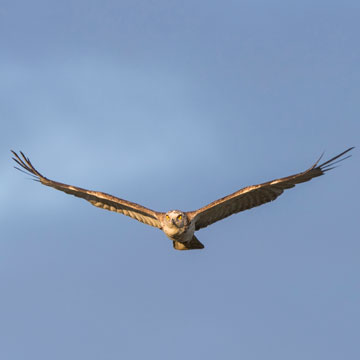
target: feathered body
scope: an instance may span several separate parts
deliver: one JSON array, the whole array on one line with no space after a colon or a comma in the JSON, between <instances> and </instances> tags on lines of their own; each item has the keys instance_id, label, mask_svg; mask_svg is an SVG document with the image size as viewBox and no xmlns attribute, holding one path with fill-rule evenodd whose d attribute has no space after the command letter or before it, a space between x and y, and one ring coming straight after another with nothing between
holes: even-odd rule
<instances>
[{"instance_id":1,"label":"feathered body","mask_svg":"<svg viewBox=\"0 0 360 360\"><path fill-rule=\"evenodd\" d=\"M190 220L187 215L187 214L179 210L172 210L161 216L161 221L162 229L168 238L173 241L173 245L175 249L180 250L196 249L200 249L204 247L197 239L194 235L195 229L195 222Z\"/></svg>"}]
</instances>

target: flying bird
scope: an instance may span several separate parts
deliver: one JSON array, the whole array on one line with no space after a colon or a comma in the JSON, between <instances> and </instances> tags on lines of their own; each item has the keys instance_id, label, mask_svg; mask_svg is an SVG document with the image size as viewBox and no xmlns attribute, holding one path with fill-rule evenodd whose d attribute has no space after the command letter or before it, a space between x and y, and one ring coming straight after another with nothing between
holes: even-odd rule
<instances>
[{"instance_id":1,"label":"flying bird","mask_svg":"<svg viewBox=\"0 0 360 360\"><path fill-rule=\"evenodd\" d=\"M86 200L94 206L126 215L148 225L161 229L172 242L174 249L179 250L201 249L205 246L195 237L194 232L236 213L273 201L286 190L291 188L300 183L306 182L316 177L323 175L329 170L333 169L333 165L350 157L352 155L343 156L354 148L352 147L319 165L320 159L306 171L260 184L246 187L196 210L186 212L178 210L172 210L165 213L155 211L138 204L101 192L88 190L48 179L35 169L29 159L20 151L20 156L11 150L14 155L13 160L22 168L14 167L17 169L33 176L38 181L45 185Z\"/></svg>"}]
</instances>

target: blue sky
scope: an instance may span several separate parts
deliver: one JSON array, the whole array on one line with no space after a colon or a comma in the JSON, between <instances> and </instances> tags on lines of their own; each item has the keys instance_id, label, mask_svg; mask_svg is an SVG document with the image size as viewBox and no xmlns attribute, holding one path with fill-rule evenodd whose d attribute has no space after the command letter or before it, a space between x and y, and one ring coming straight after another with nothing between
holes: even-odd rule
<instances>
[{"instance_id":1,"label":"blue sky","mask_svg":"<svg viewBox=\"0 0 360 360\"><path fill-rule=\"evenodd\" d=\"M0 145L1 188L0 291L0 354L2 359L192 359L358 359L359 309L359 157L360 9L358 1L80 1L2 1L0 5L0 111L2 138ZM193 210L242 187L306 170L324 150L326 158L334 155L354 145L353 157L325 176L288 191L275 202L226 219L196 233L206 247L203 251L176 252L162 232L120 215L98 209L81 200L34 183L14 169L9 150L24 150L38 169L51 179L113 194L160 211L172 209Z\"/></svg>"}]
</instances>

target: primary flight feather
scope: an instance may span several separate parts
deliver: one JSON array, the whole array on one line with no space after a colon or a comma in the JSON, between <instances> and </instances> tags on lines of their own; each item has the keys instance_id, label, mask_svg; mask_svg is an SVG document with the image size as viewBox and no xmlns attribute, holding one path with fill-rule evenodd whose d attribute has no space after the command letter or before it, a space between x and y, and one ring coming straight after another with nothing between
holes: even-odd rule
<instances>
[{"instance_id":1,"label":"primary flight feather","mask_svg":"<svg viewBox=\"0 0 360 360\"><path fill-rule=\"evenodd\" d=\"M286 190L291 188L300 183L305 182L322 175L333 167L335 163L347 159L351 155L343 156L354 148L352 147L319 165L320 159L306 171L260 184L246 187L229 195L215 201L195 211L185 212L177 210L172 210L165 213L152 210L136 203L121 199L102 192L88 190L48 179L35 169L29 159L21 151L19 156L16 152L12 151L14 155L13 160L22 168L16 168L33 176L44 185L49 186L69 194L85 199L95 206L108 210L124 214L144 223L161 229L173 243L173 247L178 250L203 249L204 245L195 237L194 232L236 213L255 207L274 200Z\"/></svg>"}]
</instances>

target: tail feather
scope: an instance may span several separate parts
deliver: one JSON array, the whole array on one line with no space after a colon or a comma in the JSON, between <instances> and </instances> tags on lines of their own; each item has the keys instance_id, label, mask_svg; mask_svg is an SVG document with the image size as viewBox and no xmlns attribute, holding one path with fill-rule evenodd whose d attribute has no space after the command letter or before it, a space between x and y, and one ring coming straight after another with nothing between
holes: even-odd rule
<instances>
[{"instance_id":1,"label":"tail feather","mask_svg":"<svg viewBox=\"0 0 360 360\"><path fill-rule=\"evenodd\" d=\"M179 250L186 250L199 249L203 249L204 247L204 246L194 235L192 239L192 240L186 243L182 243L177 241L173 241L173 245L174 249Z\"/></svg>"}]
</instances>

